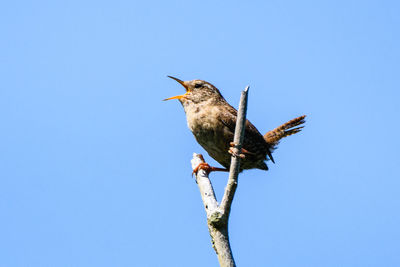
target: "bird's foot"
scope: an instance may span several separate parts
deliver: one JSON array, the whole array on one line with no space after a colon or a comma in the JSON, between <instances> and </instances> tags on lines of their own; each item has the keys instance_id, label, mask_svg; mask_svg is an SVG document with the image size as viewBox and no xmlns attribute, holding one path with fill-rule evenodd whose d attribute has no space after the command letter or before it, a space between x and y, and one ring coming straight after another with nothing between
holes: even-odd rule
<instances>
[{"instance_id":1,"label":"bird's foot","mask_svg":"<svg viewBox=\"0 0 400 267\"><path fill-rule=\"evenodd\" d=\"M238 153L237 153L232 149L237 145L233 142L230 142L230 146L231 146L228 151L228 153L229 153L234 156L239 157L242 159L243 159L246 157L246 153L248 155L254 155L255 153L250 152L243 148L240 149L242 150Z\"/></svg>"},{"instance_id":2,"label":"bird's foot","mask_svg":"<svg viewBox=\"0 0 400 267\"><path fill-rule=\"evenodd\" d=\"M231 147L230 149L229 147L228 153L236 157L240 157L239 158L243 159L245 158L245 154L241 153L237 153L232 149L235 149Z\"/></svg>"},{"instance_id":3,"label":"bird's foot","mask_svg":"<svg viewBox=\"0 0 400 267\"><path fill-rule=\"evenodd\" d=\"M220 171L229 172L229 170L224 168L213 167L208 164L209 163L204 162L202 163L200 163L197 167L193 169L192 175L192 177L194 173L195 174L197 175L197 172L201 169L202 169L208 174L213 171Z\"/></svg>"}]
</instances>

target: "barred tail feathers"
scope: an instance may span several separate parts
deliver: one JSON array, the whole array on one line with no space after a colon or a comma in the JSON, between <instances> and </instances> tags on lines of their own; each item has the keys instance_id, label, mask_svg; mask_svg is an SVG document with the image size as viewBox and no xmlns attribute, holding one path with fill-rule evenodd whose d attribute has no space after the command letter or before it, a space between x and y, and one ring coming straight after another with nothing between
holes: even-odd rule
<instances>
[{"instance_id":1,"label":"barred tail feathers","mask_svg":"<svg viewBox=\"0 0 400 267\"><path fill-rule=\"evenodd\" d=\"M270 143L272 151L274 149L275 149L281 139L286 137L297 133L301 131L304 126L305 120L306 115L305 115L298 117L291 120L272 130L268 132L264 135L264 138L269 145Z\"/></svg>"}]
</instances>

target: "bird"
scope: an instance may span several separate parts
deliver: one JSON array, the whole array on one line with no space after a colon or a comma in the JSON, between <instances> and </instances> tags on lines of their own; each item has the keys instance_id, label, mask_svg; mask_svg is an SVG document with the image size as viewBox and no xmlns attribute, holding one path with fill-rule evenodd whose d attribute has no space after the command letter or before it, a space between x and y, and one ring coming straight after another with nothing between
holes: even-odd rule
<instances>
[{"instance_id":1,"label":"bird","mask_svg":"<svg viewBox=\"0 0 400 267\"><path fill-rule=\"evenodd\" d=\"M267 171L268 167L265 161L270 160L275 163L272 153L276 148L282 138L295 134L301 131L304 126L306 116L304 115L297 117L262 135L250 121L246 119L244 138L240 154L236 155L231 148L235 145L233 141L237 117L237 110L228 103L217 88L209 82L197 79L188 81L184 81L172 76L166 76L181 84L187 90L184 94L171 97L164 99L164 101L175 99L179 100L183 107L186 114L187 124L194 136L196 140L207 152L211 157L225 168L212 167L206 163L202 163L194 169L194 174L201 168L208 172L215 171L229 171L232 154L241 158L240 167L239 171L250 169L259 169Z\"/></svg>"}]
</instances>

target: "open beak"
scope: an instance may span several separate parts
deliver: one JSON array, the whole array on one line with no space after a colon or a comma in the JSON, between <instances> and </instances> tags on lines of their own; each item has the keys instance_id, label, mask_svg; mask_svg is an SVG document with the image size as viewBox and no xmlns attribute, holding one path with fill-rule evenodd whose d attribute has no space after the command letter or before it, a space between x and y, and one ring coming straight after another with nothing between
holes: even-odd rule
<instances>
[{"instance_id":1,"label":"open beak","mask_svg":"<svg viewBox=\"0 0 400 267\"><path fill-rule=\"evenodd\" d=\"M174 96L169 98L164 99L163 101L165 101L175 99L180 99L184 97L189 91L187 86L184 81L181 80L177 78L170 76L166 76L168 77L175 80L179 83L185 88L186 92L185 94L181 95Z\"/></svg>"}]
</instances>

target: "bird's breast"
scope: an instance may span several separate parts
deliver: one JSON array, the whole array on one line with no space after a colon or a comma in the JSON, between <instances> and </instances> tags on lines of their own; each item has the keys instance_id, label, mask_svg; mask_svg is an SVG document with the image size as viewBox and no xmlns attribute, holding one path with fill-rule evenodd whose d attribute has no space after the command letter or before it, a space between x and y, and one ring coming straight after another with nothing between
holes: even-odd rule
<instances>
[{"instance_id":1,"label":"bird's breast","mask_svg":"<svg viewBox=\"0 0 400 267\"><path fill-rule=\"evenodd\" d=\"M230 145L225 143L224 132L226 132L225 126L220 119L221 110L218 106L206 104L194 104L186 106L185 109L187 119L187 123L189 128L192 132L199 143L201 145L210 153L210 150L216 150L215 152L219 151L227 148L225 147Z\"/></svg>"},{"instance_id":2,"label":"bird's breast","mask_svg":"<svg viewBox=\"0 0 400 267\"><path fill-rule=\"evenodd\" d=\"M213 107L201 105L197 105L189 107L184 111L186 111L187 123L190 130L194 133L198 132L198 131L202 132L207 131L214 131L222 124L219 119L219 113L222 111L217 107Z\"/></svg>"}]
</instances>

